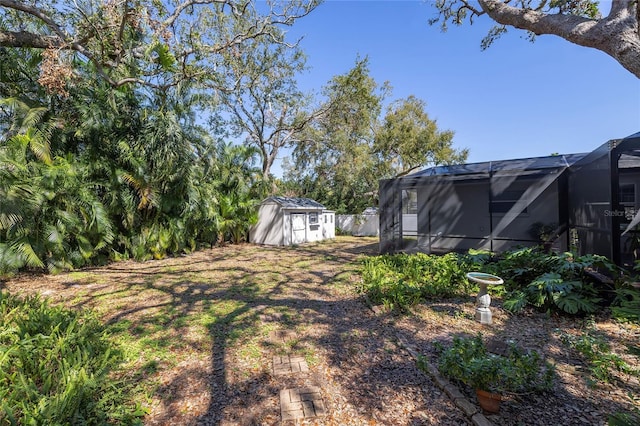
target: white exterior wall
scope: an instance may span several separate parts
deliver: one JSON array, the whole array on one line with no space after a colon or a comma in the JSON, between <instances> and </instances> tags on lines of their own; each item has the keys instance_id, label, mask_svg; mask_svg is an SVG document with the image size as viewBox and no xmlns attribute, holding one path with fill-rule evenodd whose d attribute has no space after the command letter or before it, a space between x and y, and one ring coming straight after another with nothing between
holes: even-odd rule
<instances>
[{"instance_id":1,"label":"white exterior wall","mask_svg":"<svg viewBox=\"0 0 640 426\"><path fill-rule=\"evenodd\" d=\"M417 235L418 226L417 225L417 214L406 213L402 215L402 230L404 236L413 236Z\"/></svg>"},{"instance_id":2,"label":"white exterior wall","mask_svg":"<svg viewBox=\"0 0 640 426\"><path fill-rule=\"evenodd\" d=\"M323 221L324 219L322 210L283 209L283 245L289 245L320 241L326 238L335 238L335 230L333 230L333 236L327 237ZM295 215L304 215L304 229L294 229L294 225L300 222L300 216ZM311 223L311 215L317 215L317 222Z\"/></svg>"},{"instance_id":3,"label":"white exterior wall","mask_svg":"<svg viewBox=\"0 0 640 426\"><path fill-rule=\"evenodd\" d=\"M292 245L292 233L291 212L284 209L282 214L283 220L283 245L288 246Z\"/></svg>"},{"instance_id":4,"label":"white exterior wall","mask_svg":"<svg viewBox=\"0 0 640 426\"><path fill-rule=\"evenodd\" d=\"M256 244L277 245L282 245L286 243L284 238L286 230L281 206L274 202L272 203L266 203L261 205L258 212L258 222L250 230L249 237L249 241Z\"/></svg>"}]
</instances>

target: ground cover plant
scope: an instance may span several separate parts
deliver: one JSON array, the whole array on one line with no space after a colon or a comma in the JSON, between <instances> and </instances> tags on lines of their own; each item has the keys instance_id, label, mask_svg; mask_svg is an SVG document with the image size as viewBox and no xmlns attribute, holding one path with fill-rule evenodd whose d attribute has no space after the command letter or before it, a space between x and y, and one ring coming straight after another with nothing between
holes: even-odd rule
<instances>
[{"instance_id":1,"label":"ground cover plant","mask_svg":"<svg viewBox=\"0 0 640 426\"><path fill-rule=\"evenodd\" d=\"M528 305L545 312L556 312L573 315L591 314L610 306L616 318L632 320L640 318L640 290L632 285L633 273L622 270L602 256L593 255L577 256L570 253L549 253L537 247L516 249L497 255L487 252L473 250L463 255L452 253L441 256L420 253L384 255L366 259L362 263L362 282L359 288L376 304L382 304L392 309L405 310L429 299L472 294L473 285L469 284L465 274L470 271L480 271L494 274L504 278L504 285L494 287L492 291L504 297L503 308L515 313L520 312ZM603 277L602 272L613 278L604 282L598 281L594 272Z\"/></svg>"},{"instance_id":2,"label":"ground cover plant","mask_svg":"<svg viewBox=\"0 0 640 426\"><path fill-rule=\"evenodd\" d=\"M613 350L610 336L598 330L593 320L585 320L585 326L581 321L584 316L596 314L601 322L608 314L621 323L630 322L633 329L637 329L638 308L637 303L640 298L633 272L622 270L600 255L576 256L570 253L551 253L536 247L518 249L497 255L487 252L473 250L463 255L429 256L422 254L403 254L370 258L363 261L362 282L359 287L375 303L383 304L402 312L424 313L442 304L457 303L451 298L457 289L458 301L465 301L460 296L466 294L468 313L455 308L454 317L464 319L473 319L474 292L457 283L446 282L445 287L451 291L438 291L442 282L432 278L421 266L420 260L436 258L462 274L468 271L480 271L500 275L505 281L504 286L494 286L491 290L495 305L511 313L526 318L531 317L531 309L547 316L556 315L576 317L576 329L570 332L555 329L548 334L558 341L558 350L565 352L569 351L585 366L579 368L586 373L581 379L588 387L606 387L615 382L629 380L637 384L638 370L638 348L631 343ZM474 373L492 371L496 374L480 374L481 378L507 377L509 372L518 372L515 377L524 377L527 368L511 368L506 364L508 359L493 355L476 357L473 362L461 359L471 346L486 354L482 339L457 335L445 345L436 342L435 347L440 349L431 352L432 362L439 365L451 376L460 382L477 384L481 382ZM637 407L627 411L609 413L611 424L633 424L638 412ZM637 404L631 393L621 397ZM546 379L541 389L550 389L550 381ZM420 290L423 286L431 289L431 294ZM615 423L626 419L634 419L631 423ZM525 380L534 385L535 380Z\"/></svg>"},{"instance_id":3,"label":"ground cover plant","mask_svg":"<svg viewBox=\"0 0 640 426\"><path fill-rule=\"evenodd\" d=\"M607 340L596 328L593 318L585 320L584 329L578 334L571 334L558 331L561 341L570 348L579 353L586 363L589 373L586 379L591 386L596 386L600 383L608 383L615 378L614 372L618 371L636 377L640 377L640 366L632 366L628 363L619 355L613 351ZM629 352L633 352L640 355L640 349L636 346L631 346L627 348Z\"/></svg>"},{"instance_id":4,"label":"ground cover plant","mask_svg":"<svg viewBox=\"0 0 640 426\"><path fill-rule=\"evenodd\" d=\"M246 240L249 226L257 220L256 206L265 195L268 184L262 180L254 165L258 155L255 149L212 141L202 134L196 126L188 125L178 116L159 107L147 108L130 94L107 102L108 95L95 87L88 97L102 100L103 105L113 102L115 111L110 111L104 119L95 119L96 112L84 103L84 93L77 93L67 100L68 107L79 107L77 121L84 123L81 128L63 126L43 108L31 107L18 99L5 99L2 104L12 115L14 123L28 122L31 126L13 128L0 148L0 251L0 278L22 270L57 272L129 258L144 260L189 252L202 247ZM77 152L72 147L87 146Z\"/></svg>"},{"instance_id":5,"label":"ground cover plant","mask_svg":"<svg viewBox=\"0 0 640 426\"><path fill-rule=\"evenodd\" d=\"M390 308L404 310L428 299L466 295L470 294L473 287L464 275L470 271L481 271L498 275L505 280L505 284L493 289L504 294L504 308L512 312L518 312L528 306L532 306L543 311L555 311L570 314L586 314L593 313L612 303L620 316L625 315L633 319L638 300L636 292L626 284L624 279L616 278L616 282L609 286L598 284L595 279L588 271L603 270L615 276L621 270L602 256L575 256L570 253L557 254L545 252L536 247L512 250L495 257L489 252L473 251L463 255L452 253L440 256L421 253L411 254L402 253L371 258L363 260L361 290L366 293L374 304L383 304Z\"/></svg>"},{"instance_id":6,"label":"ground cover plant","mask_svg":"<svg viewBox=\"0 0 640 426\"><path fill-rule=\"evenodd\" d=\"M78 312L59 307L54 307L38 296L22 298L2 292L0 296L0 425L52 424L78 424L95 425L111 423L138 424L145 411L131 402L131 385L115 379L113 374L122 363L122 352L107 334L106 329L96 317L87 312Z\"/></svg>"}]
</instances>

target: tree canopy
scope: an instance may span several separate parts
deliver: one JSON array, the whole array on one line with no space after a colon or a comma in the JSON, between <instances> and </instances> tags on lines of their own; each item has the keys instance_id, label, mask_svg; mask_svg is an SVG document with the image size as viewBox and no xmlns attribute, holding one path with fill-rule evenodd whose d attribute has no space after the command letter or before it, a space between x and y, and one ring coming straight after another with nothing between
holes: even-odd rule
<instances>
[{"instance_id":1,"label":"tree canopy","mask_svg":"<svg viewBox=\"0 0 640 426\"><path fill-rule=\"evenodd\" d=\"M286 172L287 187L292 195L301 195L316 199L340 213L361 213L366 207L377 205L377 195L378 181L424 166L455 163L466 160L467 151L452 148L454 132L450 131L440 131L435 121L431 120L425 110L426 104L413 96L392 103L385 116L381 118L384 101L390 96L391 88L388 83L379 84L371 77L367 58L357 60L353 68L344 74L333 77L322 90L326 101L318 108L319 113L313 118L293 152L293 161Z\"/></svg>"},{"instance_id":2,"label":"tree canopy","mask_svg":"<svg viewBox=\"0 0 640 426\"><path fill-rule=\"evenodd\" d=\"M80 0L71 2L58 0L35 0L27 3L13 0L0 0L0 47L13 48L35 48L44 50L39 82L53 92L63 92L69 79L81 77L77 64L82 63L90 64L90 69L113 87L134 84L156 88L166 88L188 81L192 84L198 81L211 89L223 91L229 89L224 78L224 54L239 54L242 44L249 40L265 38L275 43L285 43L280 27L292 25L296 19L306 15L317 5L316 0L267 1L263 3L241 0L133 0L115 1Z\"/></svg>"},{"instance_id":3,"label":"tree canopy","mask_svg":"<svg viewBox=\"0 0 640 426\"><path fill-rule=\"evenodd\" d=\"M485 15L496 23L482 41L482 49L486 48L510 27L527 31L531 39L543 34L555 35L575 44L600 50L613 58L634 75L640 79L640 3L636 0L616 0L601 3L595 0L459 0L436 0L435 5L440 14L429 22L433 24L439 22L445 30L448 24L461 25L466 22L473 23L476 18Z\"/></svg>"},{"instance_id":4,"label":"tree canopy","mask_svg":"<svg viewBox=\"0 0 640 426\"><path fill-rule=\"evenodd\" d=\"M297 182L298 194L313 198L339 212L349 212L361 210L375 202L372 192L376 185L376 163L371 151L377 119L382 107L382 102L388 90L387 85L379 86L369 74L368 59L358 59L354 67L345 74L333 77L322 90L326 101L318 108L324 112L317 116L305 131L301 143L297 144L293 152L293 169L288 171L286 178Z\"/></svg>"},{"instance_id":5,"label":"tree canopy","mask_svg":"<svg viewBox=\"0 0 640 426\"><path fill-rule=\"evenodd\" d=\"M211 120L212 129L217 133L227 136L244 137L245 143L258 149L262 159L262 171L264 179L269 179L271 168L282 148L291 147L296 143L305 127L310 121L312 114L307 112L308 98L297 88L296 76L305 69L305 58L303 53L298 47L272 43L269 39L255 39L245 43L241 54L225 56L226 77L234 81L229 82L230 90L220 93L212 99L214 113ZM222 108L214 109L217 102L221 104Z\"/></svg>"},{"instance_id":6,"label":"tree canopy","mask_svg":"<svg viewBox=\"0 0 640 426\"><path fill-rule=\"evenodd\" d=\"M30 1L0 0L0 276L24 268L46 269L52 272L126 258L151 259L195 250L200 247L246 240L260 201L275 190L269 171L282 148L294 150L282 191L314 198L339 212L358 212L376 203L378 180L424 165L463 161L467 153L453 148L453 131L441 131L425 111L426 103L413 97L392 103L385 116L381 117L391 86L377 82L370 76L367 59L358 59L351 70L328 81L318 102L298 89L296 77L305 67L305 57L297 43L286 40L285 27L311 12L317 0L266 1L230 0L124 0Z\"/></svg>"},{"instance_id":7,"label":"tree canopy","mask_svg":"<svg viewBox=\"0 0 640 426\"><path fill-rule=\"evenodd\" d=\"M388 173L398 175L407 173L420 167L443 164L458 163L465 161L469 150L457 150L452 147L454 131L440 131L435 120L431 120L426 111L426 103L412 95L405 99L396 101L390 105L381 126L376 135L373 147L374 152L380 156L381 161L391 167Z\"/></svg>"},{"instance_id":8,"label":"tree canopy","mask_svg":"<svg viewBox=\"0 0 640 426\"><path fill-rule=\"evenodd\" d=\"M149 259L196 249L200 246L245 240L250 225L256 220L256 206L271 188L264 182L279 147L287 145L295 128L301 96L295 86L295 75L305 64L297 45L286 40L284 29L314 9L316 0L300 0L259 2L244 0L125 0L29 1L0 0L0 221L0 275L25 267L54 271L123 258ZM206 108L207 115L222 112L242 112L224 124L227 131L210 136L203 126L199 112ZM249 134L245 147L228 140L236 128ZM255 168L261 155L263 168Z\"/></svg>"},{"instance_id":9,"label":"tree canopy","mask_svg":"<svg viewBox=\"0 0 640 426\"><path fill-rule=\"evenodd\" d=\"M43 49L2 49L0 120L0 276L22 268L40 268L56 271L125 258L146 259L191 251L203 246L246 239L247 229L255 219L255 204L267 194L255 167L256 155L241 146L231 150L225 141L212 139L197 121L196 108L199 96L186 84L168 88L139 90L134 84L114 88L105 80L80 79L64 87L65 93L51 92L38 83ZM90 63L75 63L75 72L86 75L92 72Z\"/></svg>"}]
</instances>

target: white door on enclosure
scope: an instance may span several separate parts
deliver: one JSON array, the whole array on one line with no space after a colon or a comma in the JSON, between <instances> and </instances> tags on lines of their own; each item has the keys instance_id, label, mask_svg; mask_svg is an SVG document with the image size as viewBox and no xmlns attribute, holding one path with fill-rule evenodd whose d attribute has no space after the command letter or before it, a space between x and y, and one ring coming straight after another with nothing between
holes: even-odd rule
<instances>
[{"instance_id":1,"label":"white door on enclosure","mask_svg":"<svg viewBox=\"0 0 640 426\"><path fill-rule=\"evenodd\" d=\"M300 244L306 242L306 214L302 213L292 213L291 216L292 242L292 244Z\"/></svg>"}]
</instances>

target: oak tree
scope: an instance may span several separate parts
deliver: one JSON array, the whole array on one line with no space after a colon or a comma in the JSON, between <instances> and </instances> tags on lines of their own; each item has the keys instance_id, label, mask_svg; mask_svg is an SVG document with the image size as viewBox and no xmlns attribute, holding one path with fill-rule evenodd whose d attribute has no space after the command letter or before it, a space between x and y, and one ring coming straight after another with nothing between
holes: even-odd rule
<instances>
[{"instance_id":1,"label":"oak tree","mask_svg":"<svg viewBox=\"0 0 640 426\"><path fill-rule=\"evenodd\" d=\"M377 204L378 181L422 166L457 163L466 159L467 151L453 149L453 132L439 130L435 121L430 119L425 110L425 102L413 97L392 103L385 117L381 117L385 99L390 95L391 89L388 83L378 84L370 74L367 58L357 60L355 66L345 74L336 76L330 80L324 88L325 100L322 111L305 130L293 153L293 164L288 168L285 178L296 183L299 191L296 195L303 195L315 199L340 213L360 213L367 207ZM293 192L297 186L289 184L287 188Z\"/></svg>"},{"instance_id":2,"label":"oak tree","mask_svg":"<svg viewBox=\"0 0 640 426\"><path fill-rule=\"evenodd\" d=\"M307 109L309 99L297 86L296 75L305 69L305 57L299 47L273 43L269 40L256 39L247 42L239 54L226 54L224 64L225 76L229 90L219 93L213 100L214 104L219 103L222 108L217 109L211 120L213 130L219 133L232 135L237 138L244 138L244 144L258 149L262 160L262 173L265 180L270 178L271 168L282 149L294 146L313 116Z\"/></svg>"}]
</instances>

